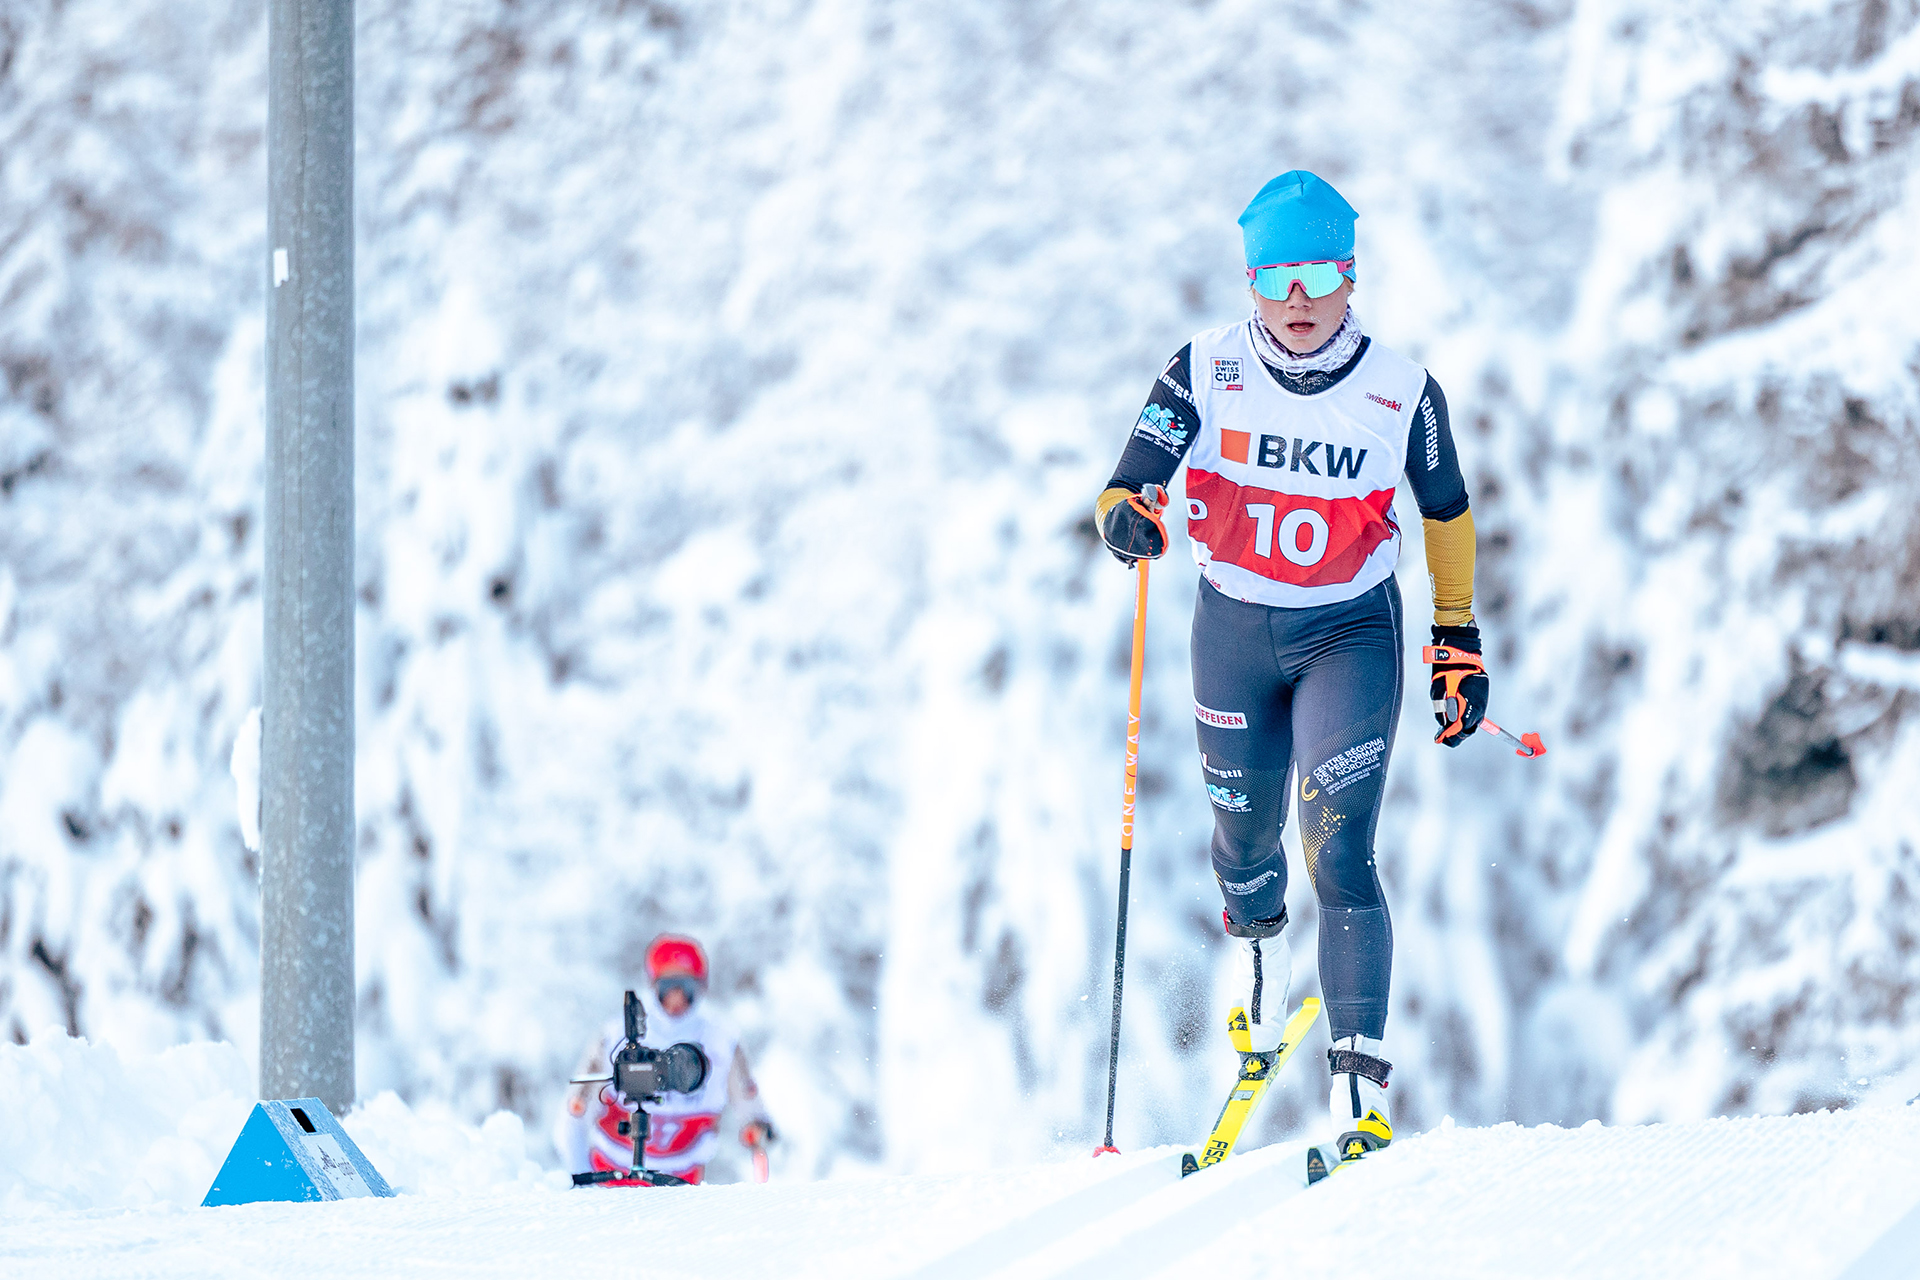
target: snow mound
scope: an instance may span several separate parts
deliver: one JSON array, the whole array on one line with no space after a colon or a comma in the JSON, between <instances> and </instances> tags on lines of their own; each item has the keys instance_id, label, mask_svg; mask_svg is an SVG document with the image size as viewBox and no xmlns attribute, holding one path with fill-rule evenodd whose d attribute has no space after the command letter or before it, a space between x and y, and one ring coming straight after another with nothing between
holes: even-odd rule
<instances>
[{"instance_id":1,"label":"snow mound","mask_svg":"<svg viewBox=\"0 0 1920 1280\"><path fill-rule=\"evenodd\" d=\"M26 1045L0 1044L0 1094L6 1117L0 1128L0 1219L62 1211L199 1205L255 1102L254 1070L230 1043L192 1043L149 1056L127 1054L50 1027ZM495 1186L565 1182L528 1159L521 1120L511 1113L497 1113L477 1127L460 1121L444 1106L431 1104L417 1112L389 1091L343 1117L342 1124L396 1190L430 1195Z\"/></svg>"},{"instance_id":2,"label":"snow mound","mask_svg":"<svg viewBox=\"0 0 1920 1280\"><path fill-rule=\"evenodd\" d=\"M564 1173L544 1170L527 1155L524 1126L518 1114L497 1110L478 1127L461 1121L447 1105L430 1100L416 1111L391 1091L384 1091L342 1120L343 1126L380 1173L398 1192L431 1195L465 1194L477 1187L511 1184L538 1184L567 1189L571 1184Z\"/></svg>"},{"instance_id":3,"label":"snow mound","mask_svg":"<svg viewBox=\"0 0 1920 1280\"><path fill-rule=\"evenodd\" d=\"M200 1043L177 1046L152 1056L122 1055L112 1046L69 1037L60 1028L47 1028L26 1045L0 1045L0 1099L5 1099L6 1123L0 1126L0 1216L9 1217L38 1210L130 1207L157 1204L198 1204L253 1105L252 1070L230 1043Z\"/></svg>"}]
</instances>

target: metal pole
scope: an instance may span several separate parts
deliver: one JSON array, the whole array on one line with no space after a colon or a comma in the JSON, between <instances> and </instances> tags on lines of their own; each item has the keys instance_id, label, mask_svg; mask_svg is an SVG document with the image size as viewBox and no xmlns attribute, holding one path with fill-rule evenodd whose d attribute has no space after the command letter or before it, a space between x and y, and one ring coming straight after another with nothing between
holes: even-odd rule
<instances>
[{"instance_id":1,"label":"metal pole","mask_svg":"<svg viewBox=\"0 0 1920 1280\"><path fill-rule=\"evenodd\" d=\"M262 958L260 1091L267 1098L316 1096L338 1113L351 1105L354 1094L353 746L354 500L353 0L269 0L267 390L262 777Z\"/></svg>"}]
</instances>

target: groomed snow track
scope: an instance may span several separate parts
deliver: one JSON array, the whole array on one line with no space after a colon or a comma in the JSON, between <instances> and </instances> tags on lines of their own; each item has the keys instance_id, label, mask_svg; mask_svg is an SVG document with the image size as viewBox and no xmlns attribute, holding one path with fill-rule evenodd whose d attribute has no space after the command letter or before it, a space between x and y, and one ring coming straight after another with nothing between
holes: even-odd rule
<instances>
[{"instance_id":1,"label":"groomed snow track","mask_svg":"<svg viewBox=\"0 0 1920 1280\"><path fill-rule=\"evenodd\" d=\"M1173 1148L1003 1172L659 1191L496 1189L466 1199L440 1196L216 1209L65 1212L13 1219L0 1230L0 1273L10 1277L323 1275L348 1276L897 1277L1235 1277L1313 1274L1361 1277L1685 1277L1901 1280L1920 1275L1920 1107L1628 1128L1448 1128L1410 1138L1322 1186L1305 1189L1300 1144L1256 1150L1183 1181Z\"/></svg>"}]
</instances>

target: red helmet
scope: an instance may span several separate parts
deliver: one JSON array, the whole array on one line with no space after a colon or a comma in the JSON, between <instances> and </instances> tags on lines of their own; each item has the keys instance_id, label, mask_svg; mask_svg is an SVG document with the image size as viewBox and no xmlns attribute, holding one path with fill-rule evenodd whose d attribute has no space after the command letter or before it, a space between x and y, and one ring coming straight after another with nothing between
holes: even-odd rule
<instances>
[{"instance_id":1,"label":"red helmet","mask_svg":"<svg viewBox=\"0 0 1920 1280\"><path fill-rule=\"evenodd\" d=\"M708 964L706 955L698 942L692 938L684 935L664 933L652 940L646 949L645 962L649 982L658 983L663 977L676 976L691 977L704 990L708 979Z\"/></svg>"}]
</instances>

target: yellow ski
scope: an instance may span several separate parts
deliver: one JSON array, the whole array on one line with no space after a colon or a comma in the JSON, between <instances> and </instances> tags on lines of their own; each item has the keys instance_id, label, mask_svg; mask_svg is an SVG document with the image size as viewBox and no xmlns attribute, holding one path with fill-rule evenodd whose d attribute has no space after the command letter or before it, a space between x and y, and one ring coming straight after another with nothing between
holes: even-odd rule
<instances>
[{"instance_id":1,"label":"yellow ski","mask_svg":"<svg viewBox=\"0 0 1920 1280\"><path fill-rule=\"evenodd\" d=\"M1321 1000L1309 996L1286 1023L1279 1046L1271 1052L1257 1053L1250 1050L1251 1039L1244 1008L1233 1007L1228 1020L1229 1036L1241 1059L1238 1077L1200 1156L1187 1153L1182 1156L1182 1176L1223 1161L1232 1151L1243 1128L1279 1068L1284 1065L1320 1015Z\"/></svg>"}]
</instances>

